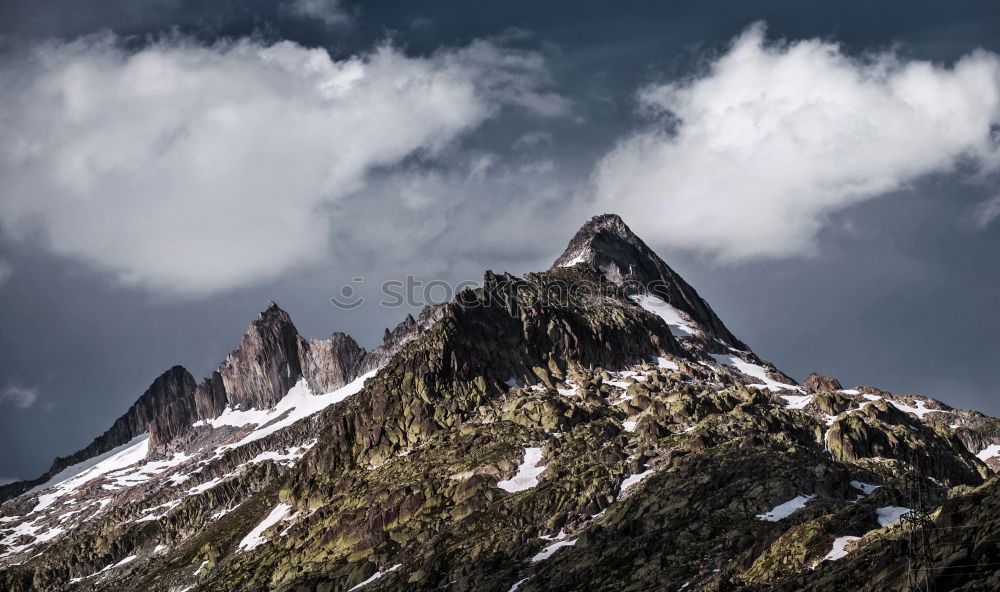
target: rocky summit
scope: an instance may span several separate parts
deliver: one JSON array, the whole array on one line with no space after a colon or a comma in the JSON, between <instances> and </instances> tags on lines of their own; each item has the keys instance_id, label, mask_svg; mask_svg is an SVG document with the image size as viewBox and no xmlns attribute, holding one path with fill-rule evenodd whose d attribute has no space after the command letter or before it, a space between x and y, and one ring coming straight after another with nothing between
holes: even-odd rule
<instances>
[{"instance_id":1,"label":"rocky summit","mask_svg":"<svg viewBox=\"0 0 1000 592\"><path fill-rule=\"evenodd\" d=\"M837 379L813 373L800 384L756 355L729 330L705 300L615 215L601 215L582 227L550 270L521 277L486 272L482 285L403 321L371 352L341 332L324 341L300 336L288 314L272 302L216 371L199 382L178 365L159 376L110 429L79 452L57 460L41 478L0 488L0 589L8 591L399 591L512 592L573 591L700 591L999 590L1000 580L1000 420L917 395L896 394L868 386L844 388Z\"/></svg>"}]
</instances>

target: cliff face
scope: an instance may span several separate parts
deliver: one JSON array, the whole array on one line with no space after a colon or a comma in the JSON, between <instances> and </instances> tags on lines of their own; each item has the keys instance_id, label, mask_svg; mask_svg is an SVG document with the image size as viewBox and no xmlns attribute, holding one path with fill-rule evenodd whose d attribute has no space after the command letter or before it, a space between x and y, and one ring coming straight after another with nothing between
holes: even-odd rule
<instances>
[{"instance_id":1,"label":"cliff face","mask_svg":"<svg viewBox=\"0 0 1000 592\"><path fill-rule=\"evenodd\" d=\"M228 356L218 370L225 388L228 403L234 407L267 409L271 407L284 396L302 375L302 366L299 356L299 334L287 313L271 302L268 307L250 326L239 347Z\"/></svg>"},{"instance_id":2,"label":"cliff face","mask_svg":"<svg viewBox=\"0 0 1000 592\"><path fill-rule=\"evenodd\" d=\"M357 375L366 354L365 350L359 346L353 338L343 333L336 332L327 340L312 339L308 341L302 340L299 345L299 355L303 373L313 393L323 393L332 391L345 385Z\"/></svg>"},{"instance_id":3,"label":"cliff face","mask_svg":"<svg viewBox=\"0 0 1000 592\"><path fill-rule=\"evenodd\" d=\"M202 382L196 389L194 394L196 414L196 418L214 418L221 414L225 408L227 403L226 391L221 375L218 371L214 371L211 375Z\"/></svg>"},{"instance_id":4,"label":"cliff face","mask_svg":"<svg viewBox=\"0 0 1000 592\"><path fill-rule=\"evenodd\" d=\"M196 387L192 376L183 366L174 366L155 379L149 387L123 415L117 419L109 429L86 447L69 456L56 458L50 469L38 479L29 482L15 483L0 489L0 499L7 499L25 491L36 484L45 482L48 478L66 468L107 452L130 441L134 438L147 432L149 423L162 414L173 405L191 398Z\"/></svg>"}]
</instances>

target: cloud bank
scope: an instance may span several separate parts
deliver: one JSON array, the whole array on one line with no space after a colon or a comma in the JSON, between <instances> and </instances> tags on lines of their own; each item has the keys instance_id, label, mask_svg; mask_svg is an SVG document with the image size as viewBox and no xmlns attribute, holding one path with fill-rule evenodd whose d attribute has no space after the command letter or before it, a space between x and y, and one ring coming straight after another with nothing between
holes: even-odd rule
<instances>
[{"instance_id":1,"label":"cloud bank","mask_svg":"<svg viewBox=\"0 0 1000 592\"><path fill-rule=\"evenodd\" d=\"M891 51L857 58L846 55L838 45L820 40L768 43L762 24L745 30L702 74L688 80L647 86L638 93L638 103L648 121L643 128L618 143L600 162L594 174L595 201L603 209L620 213L643 235L660 244L698 251L724 262L792 256L810 252L828 214L900 188L928 174L955 171L957 165L982 172L997 171L998 143L996 127L1000 121L1000 60L996 54L978 50L947 66L901 58ZM988 207L981 218L992 220L994 210Z\"/></svg>"},{"instance_id":2,"label":"cloud bank","mask_svg":"<svg viewBox=\"0 0 1000 592\"><path fill-rule=\"evenodd\" d=\"M5 181L0 202L0 227L8 238L41 241L55 254L76 258L113 274L121 282L171 294L201 295L275 277L291 268L337 256L337 245L329 246L332 227L350 227L353 221L336 216L341 200L365 187L370 173L416 158L433 159L508 105L546 116L563 112L564 100L545 89L549 84L544 62L535 54L504 49L483 41L422 57L409 57L388 45L346 60L333 61L326 51L284 42L268 45L249 39L205 47L184 38L159 41L132 51L117 37L107 35L63 43L46 43L6 57L0 70L0 176ZM407 207L388 200L378 208Z\"/></svg>"}]
</instances>

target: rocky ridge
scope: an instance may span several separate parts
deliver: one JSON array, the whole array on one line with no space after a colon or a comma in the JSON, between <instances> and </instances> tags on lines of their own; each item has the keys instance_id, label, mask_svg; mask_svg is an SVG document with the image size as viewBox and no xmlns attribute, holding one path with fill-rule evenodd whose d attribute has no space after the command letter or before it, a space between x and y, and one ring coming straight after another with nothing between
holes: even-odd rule
<instances>
[{"instance_id":1,"label":"rocky ridge","mask_svg":"<svg viewBox=\"0 0 1000 592\"><path fill-rule=\"evenodd\" d=\"M539 592L545 590L904 590L914 572L898 569L913 554L915 534L941 533L920 567L955 589L990 589L990 506L974 506L998 487L990 466L1000 455L1000 421L920 396L897 395L869 387L845 389L835 379L813 375L799 386L732 336L708 305L616 217L605 214L584 225L551 270L522 277L487 272L482 285L399 325L371 354L340 333L327 342L301 339L283 310L270 305L217 372L168 403L142 433L52 482L41 484L0 506L0 587L11 590L454 590ZM919 504L934 510L933 524L918 528L898 519Z\"/></svg>"}]
</instances>

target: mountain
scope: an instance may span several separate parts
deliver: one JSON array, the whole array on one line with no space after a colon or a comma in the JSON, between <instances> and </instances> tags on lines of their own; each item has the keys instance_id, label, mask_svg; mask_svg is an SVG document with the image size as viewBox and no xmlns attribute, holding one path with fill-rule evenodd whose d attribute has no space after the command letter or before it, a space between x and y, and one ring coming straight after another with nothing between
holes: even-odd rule
<instances>
[{"instance_id":1,"label":"mountain","mask_svg":"<svg viewBox=\"0 0 1000 592\"><path fill-rule=\"evenodd\" d=\"M844 388L836 379L815 374L798 384L735 337L703 298L613 214L585 223L550 270L520 277L486 271L482 285L399 323L370 353L342 332L322 341L300 337L288 314L271 302L219 368L199 383L178 366L161 376L127 413L89 447L56 463L40 480L8 486L0 513L0 590L231 591L463 591L822 590L999 589L996 506L1000 487L1000 420L922 396L895 394L871 387Z\"/></svg>"}]
</instances>

